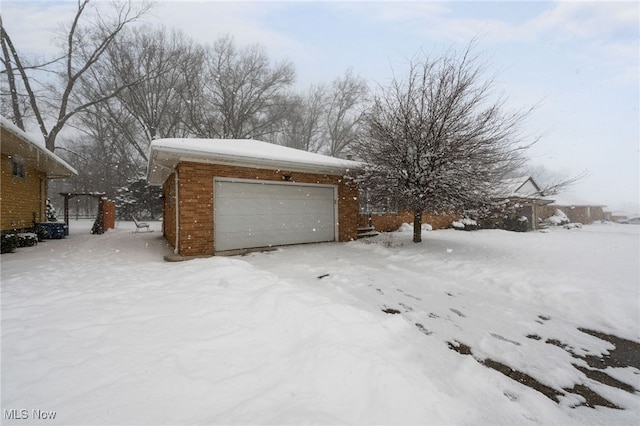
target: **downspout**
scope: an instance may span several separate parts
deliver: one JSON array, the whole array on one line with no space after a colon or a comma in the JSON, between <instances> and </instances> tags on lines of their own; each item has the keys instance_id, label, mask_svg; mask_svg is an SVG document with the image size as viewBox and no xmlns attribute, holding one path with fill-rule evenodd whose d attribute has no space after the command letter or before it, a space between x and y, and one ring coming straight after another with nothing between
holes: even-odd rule
<instances>
[{"instance_id":1,"label":"downspout","mask_svg":"<svg viewBox=\"0 0 640 426\"><path fill-rule=\"evenodd\" d=\"M46 208L48 195L47 180L46 175L40 178L40 209L39 216L40 222L47 222L48 220Z\"/></svg>"},{"instance_id":2,"label":"downspout","mask_svg":"<svg viewBox=\"0 0 640 426\"><path fill-rule=\"evenodd\" d=\"M179 255L179 235L180 231L179 214L179 174L177 166L175 172L175 204L175 237L174 254Z\"/></svg>"}]
</instances>

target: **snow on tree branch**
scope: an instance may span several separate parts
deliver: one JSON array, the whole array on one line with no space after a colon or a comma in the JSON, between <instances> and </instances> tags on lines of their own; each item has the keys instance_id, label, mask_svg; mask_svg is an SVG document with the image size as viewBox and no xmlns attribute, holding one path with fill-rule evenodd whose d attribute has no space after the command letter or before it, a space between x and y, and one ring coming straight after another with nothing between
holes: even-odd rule
<instances>
[{"instance_id":1,"label":"snow on tree branch","mask_svg":"<svg viewBox=\"0 0 640 426\"><path fill-rule=\"evenodd\" d=\"M424 56L412 60L404 77L395 76L390 84L381 88L374 97L373 104L365 117L366 128L356 147L356 152L368 165L360 179L369 192L381 198L393 197L400 208L413 212L417 222L425 209L444 211L477 207L490 202L494 186L510 173L523 165L525 150L536 141L521 134L521 124L533 110L509 111L506 107L506 98L494 95L494 80L484 78L485 68L472 53L471 45L461 55L451 52L435 58ZM414 242L420 242L420 223L414 223Z\"/></svg>"}]
</instances>

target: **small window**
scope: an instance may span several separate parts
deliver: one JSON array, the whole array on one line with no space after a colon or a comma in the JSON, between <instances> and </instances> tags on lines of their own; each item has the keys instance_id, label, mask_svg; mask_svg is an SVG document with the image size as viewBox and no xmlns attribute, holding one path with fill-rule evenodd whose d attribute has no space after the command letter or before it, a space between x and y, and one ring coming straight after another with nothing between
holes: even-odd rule
<instances>
[{"instance_id":1,"label":"small window","mask_svg":"<svg viewBox=\"0 0 640 426\"><path fill-rule=\"evenodd\" d=\"M25 177L25 166L23 162L21 160L14 158L13 161L13 176L16 177L24 179Z\"/></svg>"}]
</instances>

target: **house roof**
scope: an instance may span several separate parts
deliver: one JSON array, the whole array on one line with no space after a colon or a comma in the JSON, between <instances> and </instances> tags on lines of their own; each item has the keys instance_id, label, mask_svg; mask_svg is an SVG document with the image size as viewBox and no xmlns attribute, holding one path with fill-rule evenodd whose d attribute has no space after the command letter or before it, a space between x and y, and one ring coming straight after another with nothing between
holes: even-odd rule
<instances>
[{"instance_id":1,"label":"house roof","mask_svg":"<svg viewBox=\"0 0 640 426\"><path fill-rule=\"evenodd\" d=\"M520 176L522 177L510 178L502 180L495 190L497 198L508 199L512 198L521 199L534 200L539 203L544 204L548 204L553 202L553 200L546 198L541 192L540 188L531 176Z\"/></svg>"},{"instance_id":2,"label":"house roof","mask_svg":"<svg viewBox=\"0 0 640 426\"><path fill-rule=\"evenodd\" d=\"M75 176L79 173L65 161L47 149L33 137L24 132L5 117L0 116L1 139L0 144L0 150L2 154L18 157L24 161L26 165L42 171L46 173L48 179L65 178Z\"/></svg>"},{"instance_id":3,"label":"house roof","mask_svg":"<svg viewBox=\"0 0 640 426\"><path fill-rule=\"evenodd\" d=\"M540 196L540 189L536 182L529 176L522 176L520 177L505 179L502 182L502 189L507 196L520 196L524 197L535 196ZM533 192L526 186L527 182L530 182L534 190Z\"/></svg>"},{"instance_id":4,"label":"house roof","mask_svg":"<svg viewBox=\"0 0 640 426\"><path fill-rule=\"evenodd\" d=\"M340 159L319 154L286 147L270 143L248 139L161 139L153 141L150 146L150 150L147 177L148 182L153 185L161 185L173 171L179 162L192 162L218 164L265 169L279 169L291 171L337 175L346 173L350 170L360 168L363 164L353 161Z\"/></svg>"},{"instance_id":5,"label":"house roof","mask_svg":"<svg viewBox=\"0 0 640 426\"><path fill-rule=\"evenodd\" d=\"M571 194L562 193L554 196L555 201L554 201L553 205L561 206L584 207L588 206L593 207L604 207L607 205L595 203L590 201L578 198Z\"/></svg>"}]
</instances>

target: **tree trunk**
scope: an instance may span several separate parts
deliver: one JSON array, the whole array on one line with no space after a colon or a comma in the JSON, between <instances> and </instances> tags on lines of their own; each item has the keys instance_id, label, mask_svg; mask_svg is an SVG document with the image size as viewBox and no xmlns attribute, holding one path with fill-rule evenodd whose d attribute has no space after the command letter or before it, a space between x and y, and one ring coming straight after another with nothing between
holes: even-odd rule
<instances>
[{"instance_id":1,"label":"tree trunk","mask_svg":"<svg viewBox=\"0 0 640 426\"><path fill-rule=\"evenodd\" d=\"M4 30L1 38L1 42L5 66L9 85L9 90L11 97L11 102L15 123L21 130L25 130L20 109L19 108L19 102L14 73L11 63L11 59L7 45L4 36ZM2 23L1 18L0 20L0 26Z\"/></svg>"},{"instance_id":2,"label":"tree trunk","mask_svg":"<svg viewBox=\"0 0 640 426\"><path fill-rule=\"evenodd\" d=\"M422 211L416 211L418 210L414 211L414 224L413 241L414 243L418 243L422 242L421 235L422 215Z\"/></svg>"}]
</instances>

